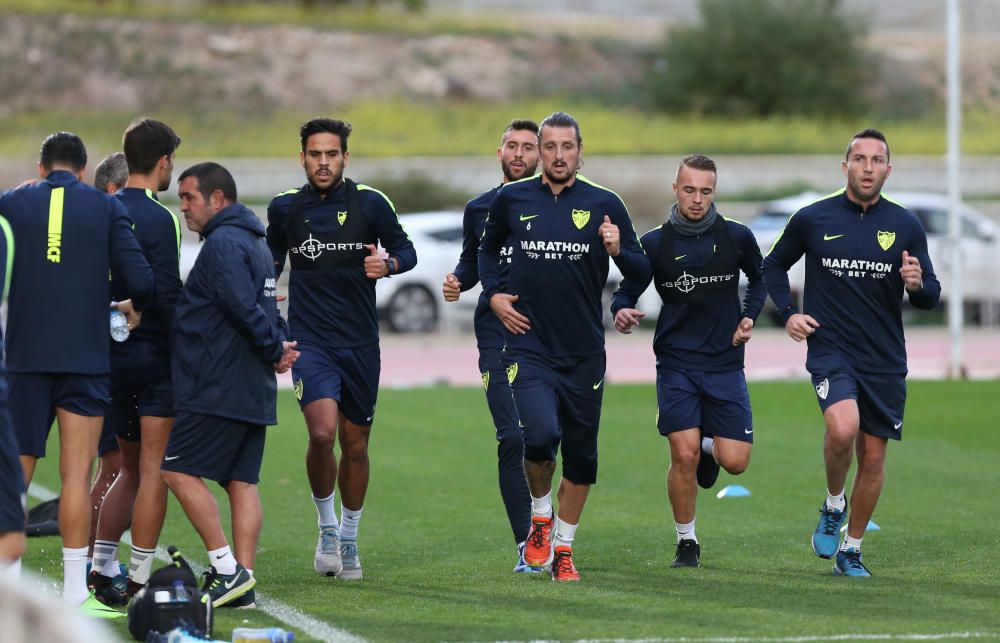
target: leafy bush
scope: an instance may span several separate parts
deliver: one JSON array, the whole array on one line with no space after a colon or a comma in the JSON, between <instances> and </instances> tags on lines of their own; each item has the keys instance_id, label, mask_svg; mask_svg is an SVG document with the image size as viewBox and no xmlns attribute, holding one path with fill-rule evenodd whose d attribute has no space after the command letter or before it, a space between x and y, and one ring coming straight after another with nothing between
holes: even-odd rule
<instances>
[{"instance_id":1,"label":"leafy bush","mask_svg":"<svg viewBox=\"0 0 1000 643\"><path fill-rule=\"evenodd\" d=\"M700 0L701 24L671 30L650 75L649 92L653 105L670 110L741 116L800 115L853 115L865 110L864 88L869 78L866 63L868 59L864 44L866 29L861 19L841 11L839 0Z\"/></svg>"}]
</instances>

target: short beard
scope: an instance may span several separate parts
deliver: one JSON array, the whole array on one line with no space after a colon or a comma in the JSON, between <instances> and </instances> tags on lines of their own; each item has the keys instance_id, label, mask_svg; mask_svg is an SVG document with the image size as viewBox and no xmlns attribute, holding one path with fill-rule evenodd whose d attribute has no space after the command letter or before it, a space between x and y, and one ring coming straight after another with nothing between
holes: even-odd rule
<instances>
[{"instance_id":1,"label":"short beard","mask_svg":"<svg viewBox=\"0 0 1000 643\"><path fill-rule=\"evenodd\" d=\"M543 172L547 179L549 183L560 185L568 183L576 174L575 170L571 172L569 172L565 178L557 178L551 174L549 170L543 167Z\"/></svg>"},{"instance_id":2,"label":"short beard","mask_svg":"<svg viewBox=\"0 0 1000 643\"><path fill-rule=\"evenodd\" d=\"M335 176L334 181L328 186L330 187L323 188L318 185L311 176L307 176L307 181L314 190L322 194L326 194L336 189L343 181L343 175L342 172L339 176Z\"/></svg>"},{"instance_id":3,"label":"short beard","mask_svg":"<svg viewBox=\"0 0 1000 643\"><path fill-rule=\"evenodd\" d=\"M515 176L512 171L509 163L502 163L501 164L503 174L507 181L510 182L522 179L526 177L533 176L537 167L537 166L526 166L523 174L519 176Z\"/></svg>"}]
</instances>

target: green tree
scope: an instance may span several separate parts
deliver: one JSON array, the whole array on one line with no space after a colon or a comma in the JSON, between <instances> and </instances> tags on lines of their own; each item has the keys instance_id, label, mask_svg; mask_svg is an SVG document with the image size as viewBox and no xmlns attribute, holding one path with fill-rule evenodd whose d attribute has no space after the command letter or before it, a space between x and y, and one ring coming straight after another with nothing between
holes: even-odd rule
<instances>
[{"instance_id":1,"label":"green tree","mask_svg":"<svg viewBox=\"0 0 1000 643\"><path fill-rule=\"evenodd\" d=\"M838 0L700 0L701 23L671 31L652 66L647 86L652 104L658 109L743 116L766 116L774 114L817 115L852 114L866 110L865 88L872 75L868 65L875 59L865 47L867 29L862 18L843 12Z\"/></svg>"}]
</instances>

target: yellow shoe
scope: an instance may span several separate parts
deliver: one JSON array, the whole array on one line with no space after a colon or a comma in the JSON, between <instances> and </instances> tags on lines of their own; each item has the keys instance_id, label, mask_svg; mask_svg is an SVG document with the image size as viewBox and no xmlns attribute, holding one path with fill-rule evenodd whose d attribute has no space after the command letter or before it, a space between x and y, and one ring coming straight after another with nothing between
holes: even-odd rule
<instances>
[{"instance_id":1,"label":"yellow shoe","mask_svg":"<svg viewBox=\"0 0 1000 643\"><path fill-rule=\"evenodd\" d=\"M92 590L86 600L78 607L85 615L93 618L112 619L124 618L127 614L109 607L98 600Z\"/></svg>"}]
</instances>

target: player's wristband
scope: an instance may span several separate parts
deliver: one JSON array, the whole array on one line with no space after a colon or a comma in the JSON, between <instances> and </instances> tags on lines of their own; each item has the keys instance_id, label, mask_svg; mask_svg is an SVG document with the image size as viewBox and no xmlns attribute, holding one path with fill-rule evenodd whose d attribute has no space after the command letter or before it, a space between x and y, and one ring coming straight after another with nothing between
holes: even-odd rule
<instances>
[{"instance_id":1,"label":"player's wristband","mask_svg":"<svg viewBox=\"0 0 1000 643\"><path fill-rule=\"evenodd\" d=\"M384 260L386 267L386 276L391 276L393 272L393 265L391 260L387 258L388 259L384 259Z\"/></svg>"}]
</instances>

